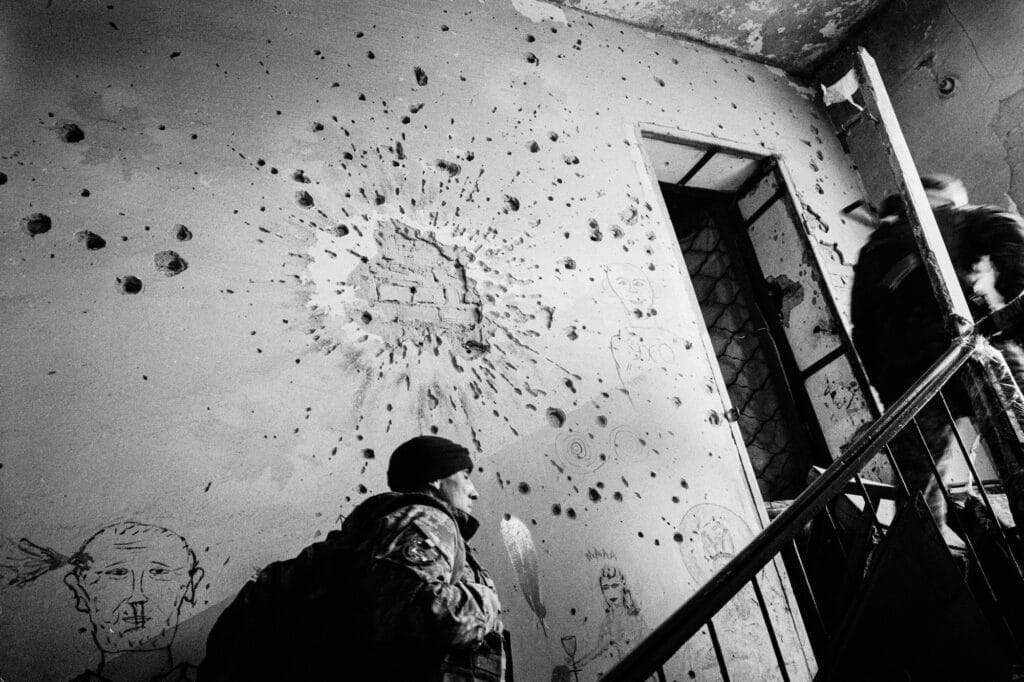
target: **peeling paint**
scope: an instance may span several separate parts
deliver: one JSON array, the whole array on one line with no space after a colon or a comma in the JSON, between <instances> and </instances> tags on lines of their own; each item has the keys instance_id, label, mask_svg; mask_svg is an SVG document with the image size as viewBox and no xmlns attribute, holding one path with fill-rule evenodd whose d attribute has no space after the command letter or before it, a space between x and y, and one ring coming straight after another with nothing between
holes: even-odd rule
<instances>
[{"instance_id":1,"label":"peeling paint","mask_svg":"<svg viewBox=\"0 0 1024 682\"><path fill-rule=\"evenodd\" d=\"M774 277L766 277L765 279L769 286L769 298L776 307L779 318L784 328L789 326L790 316L794 309L804 301L804 288L799 282L795 282L785 275Z\"/></svg>"},{"instance_id":2,"label":"peeling paint","mask_svg":"<svg viewBox=\"0 0 1024 682\"><path fill-rule=\"evenodd\" d=\"M536 23L547 21L564 24L568 24L563 10L548 3L537 0L511 0L513 8L518 12L527 18Z\"/></svg>"},{"instance_id":3,"label":"peeling paint","mask_svg":"<svg viewBox=\"0 0 1024 682\"><path fill-rule=\"evenodd\" d=\"M996 114L991 123L991 129L998 138L1005 151L1005 159L1010 175L1010 185L1008 194L1014 205L1024 205L1024 87L1011 95L999 101Z\"/></svg>"}]
</instances>

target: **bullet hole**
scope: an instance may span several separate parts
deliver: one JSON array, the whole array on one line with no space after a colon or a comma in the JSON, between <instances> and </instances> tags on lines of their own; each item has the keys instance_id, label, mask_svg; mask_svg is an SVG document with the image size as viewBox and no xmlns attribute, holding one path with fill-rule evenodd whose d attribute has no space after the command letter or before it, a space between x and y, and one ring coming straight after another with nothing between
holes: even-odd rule
<instances>
[{"instance_id":1,"label":"bullet hole","mask_svg":"<svg viewBox=\"0 0 1024 682\"><path fill-rule=\"evenodd\" d=\"M295 193L296 202L301 206L306 208L314 206L314 199L308 192L304 190L300 190Z\"/></svg>"},{"instance_id":2,"label":"bullet hole","mask_svg":"<svg viewBox=\"0 0 1024 682\"><path fill-rule=\"evenodd\" d=\"M683 535L680 533L676 532L673 536L673 540L678 543L682 543L683 541Z\"/></svg>"},{"instance_id":3,"label":"bullet hole","mask_svg":"<svg viewBox=\"0 0 1024 682\"><path fill-rule=\"evenodd\" d=\"M291 176L294 181L305 184L309 184L311 181L309 177L305 175L303 169L297 169Z\"/></svg>"},{"instance_id":4,"label":"bullet hole","mask_svg":"<svg viewBox=\"0 0 1024 682\"><path fill-rule=\"evenodd\" d=\"M406 125L410 123L412 119L408 116L403 116L401 119L401 123Z\"/></svg>"},{"instance_id":5,"label":"bullet hole","mask_svg":"<svg viewBox=\"0 0 1024 682\"><path fill-rule=\"evenodd\" d=\"M367 325L371 323L373 319L371 314L368 312L363 312L360 318L363 323Z\"/></svg>"},{"instance_id":6,"label":"bullet hole","mask_svg":"<svg viewBox=\"0 0 1024 682\"><path fill-rule=\"evenodd\" d=\"M951 97L955 94L958 87L958 80L955 76L949 75L940 79L937 84L939 93L942 97Z\"/></svg>"},{"instance_id":7,"label":"bullet hole","mask_svg":"<svg viewBox=\"0 0 1024 682\"><path fill-rule=\"evenodd\" d=\"M525 482L520 482L518 485L518 491L522 494L529 494L531 491L529 484Z\"/></svg>"},{"instance_id":8,"label":"bullet hole","mask_svg":"<svg viewBox=\"0 0 1024 682\"><path fill-rule=\"evenodd\" d=\"M503 519L506 521L510 521L512 517L511 518L511 514L507 513L506 513L504 514L503 515Z\"/></svg>"},{"instance_id":9,"label":"bullet hole","mask_svg":"<svg viewBox=\"0 0 1024 682\"><path fill-rule=\"evenodd\" d=\"M535 42L536 38L531 34L527 34L525 40L529 43Z\"/></svg>"},{"instance_id":10,"label":"bullet hole","mask_svg":"<svg viewBox=\"0 0 1024 682\"><path fill-rule=\"evenodd\" d=\"M563 267L568 270L572 270L576 269L576 262L571 258L568 257L564 259Z\"/></svg>"},{"instance_id":11,"label":"bullet hole","mask_svg":"<svg viewBox=\"0 0 1024 682\"><path fill-rule=\"evenodd\" d=\"M104 248L106 244L105 240L100 236L90 231L78 231L75 236L78 241L84 243L87 250L98 250Z\"/></svg>"},{"instance_id":12,"label":"bullet hole","mask_svg":"<svg viewBox=\"0 0 1024 682\"><path fill-rule=\"evenodd\" d=\"M566 421L566 414L561 410L550 406L546 411L546 416L549 423L553 426L557 428L563 427Z\"/></svg>"},{"instance_id":13,"label":"bullet hole","mask_svg":"<svg viewBox=\"0 0 1024 682\"><path fill-rule=\"evenodd\" d=\"M575 519L577 516L576 511L572 508L571 507L566 510L566 516L571 519Z\"/></svg>"},{"instance_id":14,"label":"bullet hole","mask_svg":"<svg viewBox=\"0 0 1024 682\"><path fill-rule=\"evenodd\" d=\"M551 511L554 516L558 516L562 514L562 510L561 505L557 504L553 504L551 508Z\"/></svg>"},{"instance_id":15,"label":"bullet hole","mask_svg":"<svg viewBox=\"0 0 1024 682\"><path fill-rule=\"evenodd\" d=\"M4 173L0 171L0 185L6 184L8 180L8 176Z\"/></svg>"},{"instance_id":16,"label":"bullet hole","mask_svg":"<svg viewBox=\"0 0 1024 682\"><path fill-rule=\"evenodd\" d=\"M369 491L368 490L366 486L362 484L361 484L357 487L357 491L361 494L365 494Z\"/></svg>"},{"instance_id":17,"label":"bullet hole","mask_svg":"<svg viewBox=\"0 0 1024 682\"><path fill-rule=\"evenodd\" d=\"M622 502L623 500L623 496L621 492L617 491L613 493L613 499L618 502Z\"/></svg>"},{"instance_id":18,"label":"bullet hole","mask_svg":"<svg viewBox=\"0 0 1024 682\"><path fill-rule=\"evenodd\" d=\"M448 25L442 24L440 28L442 32L446 32L450 30Z\"/></svg>"},{"instance_id":19,"label":"bullet hole","mask_svg":"<svg viewBox=\"0 0 1024 682\"><path fill-rule=\"evenodd\" d=\"M154 257L154 261L156 268L168 277L177 275L184 271L188 268L188 263L177 253L171 250L167 250L156 253Z\"/></svg>"},{"instance_id":20,"label":"bullet hole","mask_svg":"<svg viewBox=\"0 0 1024 682\"><path fill-rule=\"evenodd\" d=\"M362 454L364 459L375 459L375 453L373 449L369 448L362 449Z\"/></svg>"},{"instance_id":21,"label":"bullet hole","mask_svg":"<svg viewBox=\"0 0 1024 682\"><path fill-rule=\"evenodd\" d=\"M343 224L339 224L333 228L333 232L335 236L340 237L344 237L348 235L350 231L348 227Z\"/></svg>"},{"instance_id":22,"label":"bullet hole","mask_svg":"<svg viewBox=\"0 0 1024 682\"><path fill-rule=\"evenodd\" d=\"M417 66L414 69L414 73L416 81L419 86L426 86L428 83L428 77L424 70L421 67Z\"/></svg>"},{"instance_id":23,"label":"bullet hole","mask_svg":"<svg viewBox=\"0 0 1024 682\"><path fill-rule=\"evenodd\" d=\"M569 154L563 154L563 162L567 165L576 165L580 163L579 157L575 155Z\"/></svg>"},{"instance_id":24,"label":"bullet hole","mask_svg":"<svg viewBox=\"0 0 1024 682\"><path fill-rule=\"evenodd\" d=\"M198 139L198 135L195 133L194 133L190 135L190 139L194 140Z\"/></svg>"},{"instance_id":25,"label":"bullet hole","mask_svg":"<svg viewBox=\"0 0 1024 682\"><path fill-rule=\"evenodd\" d=\"M708 414L708 422L713 425L719 425L721 422L721 417L716 411L712 410Z\"/></svg>"},{"instance_id":26,"label":"bullet hole","mask_svg":"<svg viewBox=\"0 0 1024 682\"><path fill-rule=\"evenodd\" d=\"M525 58L528 63L534 65L538 65L539 61L538 57L532 52L528 52L525 54Z\"/></svg>"},{"instance_id":27,"label":"bullet hole","mask_svg":"<svg viewBox=\"0 0 1024 682\"><path fill-rule=\"evenodd\" d=\"M89 197L92 193L87 189L83 188L80 193L80 196L85 197ZM0 184L4 184L1 181Z\"/></svg>"},{"instance_id":28,"label":"bullet hole","mask_svg":"<svg viewBox=\"0 0 1024 682\"><path fill-rule=\"evenodd\" d=\"M318 122L313 122L312 129L315 132L323 131L324 130L324 126L322 123Z\"/></svg>"},{"instance_id":29,"label":"bullet hole","mask_svg":"<svg viewBox=\"0 0 1024 682\"><path fill-rule=\"evenodd\" d=\"M270 172L273 176L274 175L278 174L278 170L276 167L272 167L270 168Z\"/></svg>"},{"instance_id":30,"label":"bullet hole","mask_svg":"<svg viewBox=\"0 0 1024 682\"><path fill-rule=\"evenodd\" d=\"M434 163L438 168L447 172L449 176L454 177L458 176L461 171L461 166L457 163L441 159L439 159Z\"/></svg>"},{"instance_id":31,"label":"bullet hole","mask_svg":"<svg viewBox=\"0 0 1024 682\"><path fill-rule=\"evenodd\" d=\"M548 136L551 141L556 141L560 138L559 137L558 133L554 131L549 131Z\"/></svg>"},{"instance_id":32,"label":"bullet hole","mask_svg":"<svg viewBox=\"0 0 1024 682\"><path fill-rule=\"evenodd\" d=\"M594 488L590 488L588 491L588 496L591 501L596 503L601 501L602 497L598 490Z\"/></svg>"},{"instance_id":33,"label":"bullet hole","mask_svg":"<svg viewBox=\"0 0 1024 682\"><path fill-rule=\"evenodd\" d=\"M532 153L536 153L540 151L540 145L535 141L530 141L528 144L528 148Z\"/></svg>"},{"instance_id":34,"label":"bullet hole","mask_svg":"<svg viewBox=\"0 0 1024 682\"><path fill-rule=\"evenodd\" d=\"M372 51L368 51L366 55L368 59L372 59L371 60L375 59L375 55Z\"/></svg>"},{"instance_id":35,"label":"bullet hole","mask_svg":"<svg viewBox=\"0 0 1024 682\"><path fill-rule=\"evenodd\" d=\"M566 334L569 339L573 341L578 340L579 336L575 326L571 326L573 327L569 327Z\"/></svg>"},{"instance_id":36,"label":"bullet hole","mask_svg":"<svg viewBox=\"0 0 1024 682\"><path fill-rule=\"evenodd\" d=\"M602 427L606 427L608 422L607 416L599 415L596 419L597 424Z\"/></svg>"},{"instance_id":37,"label":"bullet hole","mask_svg":"<svg viewBox=\"0 0 1024 682\"><path fill-rule=\"evenodd\" d=\"M507 210L515 212L519 210L520 206L520 201L515 197L509 195L505 195L504 200Z\"/></svg>"},{"instance_id":38,"label":"bullet hole","mask_svg":"<svg viewBox=\"0 0 1024 682\"><path fill-rule=\"evenodd\" d=\"M52 226L51 218L45 214L39 213L34 213L22 219L22 228L29 236L33 238L37 235L49 232Z\"/></svg>"},{"instance_id":39,"label":"bullet hole","mask_svg":"<svg viewBox=\"0 0 1024 682\"><path fill-rule=\"evenodd\" d=\"M77 124L71 123L63 125L61 129L61 136L64 141L70 143L76 143L81 142L84 138L84 132Z\"/></svg>"},{"instance_id":40,"label":"bullet hole","mask_svg":"<svg viewBox=\"0 0 1024 682\"><path fill-rule=\"evenodd\" d=\"M487 343L483 343L474 339L468 339L463 344L463 348L469 358L475 358L487 353L491 350L491 346Z\"/></svg>"},{"instance_id":41,"label":"bullet hole","mask_svg":"<svg viewBox=\"0 0 1024 682\"><path fill-rule=\"evenodd\" d=\"M192 232L183 224L176 224L173 229L174 238L178 241L182 241L182 242L191 240L193 236Z\"/></svg>"},{"instance_id":42,"label":"bullet hole","mask_svg":"<svg viewBox=\"0 0 1024 682\"><path fill-rule=\"evenodd\" d=\"M134 295L140 293L143 288L143 284L141 280L134 276L130 275L116 278L116 283L119 290L122 294Z\"/></svg>"},{"instance_id":43,"label":"bullet hole","mask_svg":"<svg viewBox=\"0 0 1024 682\"><path fill-rule=\"evenodd\" d=\"M386 199L385 195L375 189L374 204L378 206L385 204Z\"/></svg>"},{"instance_id":44,"label":"bullet hole","mask_svg":"<svg viewBox=\"0 0 1024 682\"><path fill-rule=\"evenodd\" d=\"M660 78L655 76L654 79L657 84L662 87L665 87L666 84L664 80Z\"/></svg>"},{"instance_id":45,"label":"bullet hole","mask_svg":"<svg viewBox=\"0 0 1024 682\"><path fill-rule=\"evenodd\" d=\"M689 489L689 485L687 480L685 479L680 479L680 483L681 487L685 489Z\"/></svg>"}]
</instances>

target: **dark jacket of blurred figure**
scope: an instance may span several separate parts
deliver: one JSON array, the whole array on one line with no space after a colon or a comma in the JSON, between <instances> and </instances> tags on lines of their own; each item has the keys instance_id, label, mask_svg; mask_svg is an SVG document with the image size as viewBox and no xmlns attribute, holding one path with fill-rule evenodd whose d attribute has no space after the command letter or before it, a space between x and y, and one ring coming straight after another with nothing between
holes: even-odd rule
<instances>
[{"instance_id":1,"label":"dark jacket of blurred figure","mask_svg":"<svg viewBox=\"0 0 1024 682\"><path fill-rule=\"evenodd\" d=\"M861 251L855 270L851 312L854 343L870 380L886 407L894 403L943 353L952 342L917 250L911 228L905 217L899 197L891 197L883 203L881 223ZM992 206L966 206L966 192L958 180L944 176L922 178L942 237L976 318L989 313L1024 290L1024 226L1019 217ZM945 501L914 434L905 432L894 443L899 464L912 493L921 491L942 531L945 524ZM941 476L947 475L953 432L937 399L923 410L918 419ZM1020 353L1019 332L1010 329L996 339L996 346L1004 352L1019 384L1024 377L1024 354ZM959 381L948 384L944 392L954 418L973 417L971 403Z\"/></svg>"}]
</instances>

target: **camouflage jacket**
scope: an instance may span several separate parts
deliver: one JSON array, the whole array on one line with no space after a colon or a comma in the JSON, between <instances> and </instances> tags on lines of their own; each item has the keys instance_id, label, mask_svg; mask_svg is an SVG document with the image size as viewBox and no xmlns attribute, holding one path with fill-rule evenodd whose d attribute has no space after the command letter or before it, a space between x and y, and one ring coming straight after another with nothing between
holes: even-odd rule
<instances>
[{"instance_id":1,"label":"camouflage jacket","mask_svg":"<svg viewBox=\"0 0 1024 682\"><path fill-rule=\"evenodd\" d=\"M360 538L354 549L352 586L367 626L365 645L371 669L383 679L452 680L479 680L497 682L503 679L505 663L501 637L500 604L493 583L466 542L479 526L474 518L451 508L438 498L415 494L384 493L364 501L347 519L341 532ZM380 517L380 509L394 510ZM407 498L409 505L399 506Z\"/></svg>"}]
</instances>

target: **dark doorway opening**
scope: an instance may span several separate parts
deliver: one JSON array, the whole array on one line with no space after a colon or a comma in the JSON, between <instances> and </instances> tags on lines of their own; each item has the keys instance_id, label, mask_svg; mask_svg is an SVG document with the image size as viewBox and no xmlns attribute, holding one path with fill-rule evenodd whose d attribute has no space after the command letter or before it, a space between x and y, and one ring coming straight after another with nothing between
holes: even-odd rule
<instances>
[{"instance_id":1,"label":"dark doorway opening","mask_svg":"<svg viewBox=\"0 0 1024 682\"><path fill-rule=\"evenodd\" d=\"M769 283L763 276L734 195L661 182L660 187L697 297L758 485L766 501L792 499L804 488L810 466L829 464L828 449L781 324L784 294L777 283Z\"/></svg>"}]
</instances>

